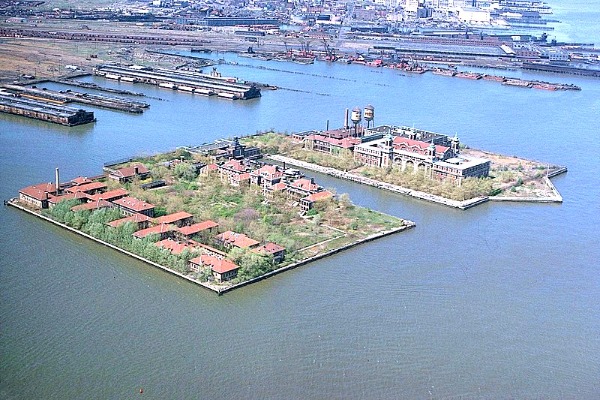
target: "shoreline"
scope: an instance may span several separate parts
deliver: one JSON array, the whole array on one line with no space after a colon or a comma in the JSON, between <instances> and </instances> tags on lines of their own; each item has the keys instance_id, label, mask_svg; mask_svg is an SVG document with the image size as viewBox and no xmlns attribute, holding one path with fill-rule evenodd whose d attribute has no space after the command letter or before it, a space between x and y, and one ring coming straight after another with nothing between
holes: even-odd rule
<instances>
[{"instance_id":1,"label":"shoreline","mask_svg":"<svg viewBox=\"0 0 600 400\"><path fill-rule=\"evenodd\" d=\"M347 244L338 248L307 258L277 269L255 278L226 287L216 287L192 278L175 270L149 260L136 254L109 243L76 229L54 220L35 211L21 205L16 198L4 202L5 206L10 206L46 221L105 246L153 266L187 281L200 286L213 292L220 296L223 294L263 280L287 271L338 253L361 244L413 228L417 225L414 222L402 219L405 224L403 226L374 234Z\"/></svg>"},{"instance_id":2,"label":"shoreline","mask_svg":"<svg viewBox=\"0 0 600 400\"><path fill-rule=\"evenodd\" d=\"M368 178L358 175L329 167L325 167L315 164L280 155L266 155L269 159L325 174L337 178L344 179L415 198L462 210L466 210L489 201L506 202L556 203L562 203L562 197L549 178L567 172L567 168L563 167L549 175L545 180L554 195L550 197L482 196L462 201L452 200L439 196Z\"/></svg>"}]
</instances>

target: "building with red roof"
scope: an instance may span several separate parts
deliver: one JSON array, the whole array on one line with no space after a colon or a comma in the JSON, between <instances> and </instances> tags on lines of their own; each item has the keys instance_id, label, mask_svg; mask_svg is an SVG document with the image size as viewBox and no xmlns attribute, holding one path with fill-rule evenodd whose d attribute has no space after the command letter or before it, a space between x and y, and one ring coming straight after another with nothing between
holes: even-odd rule
<instances>
[{"instance_id":1,"label":"building with red roof","mask_svg":"<svg viewBox=\"0 0 600 400\"><path fill-rule=\"evenodd\" d=\"M159 240L163 240L171 236L176 229L176 227L172 225L161 224L159 225L140 230L134 233L133 236L136 238L143 238L147 237L151 235L158 234L159 236Z\"/></svg>"},{"instance_id":2,"label":"building with red roof","mask_svg":"<svg viewBox=\"0 0 600 400\"><path fill-rule=\"evenodd\" d=\"M211 233L220 225L216 222L209 220L201 222L186 226L180 227L179 230L182 236L188 238L196 234L203 232L207 232Z\"/></svg>"},{"instance_id":3,"label":"building with red roof","mask_svg":"<svg viewBox=\"0 0 600 400\"><path fill-rule=\"evenodd\" d=\"M74 186L82 185L85 184L90 183L93 181L86 177L79 176L71 180L70 183Z\"/></svg>"},{"instance_id":4,"label":"building with red roof","mask_svg":"<svg viewBox=\"0 0 600 400\"><path fill-rule=\"evenodd\" d=\"M403 154L410 155L421 155L427 157L431 156L439 159L444 160L453 156L450 147L425 142L404 137L396 136L393 140L393 146L395 155Z\"/></svg>"},{"instance_id":5,"label":"building with red roof","mask_svg":"<svg viewBox=\"0 0 600 400\"><path fill-rule=\"evenodd\" d=\"M29 205L39 208L48 208L48 204L49 196L57 194L56 186L51 183L42 183L40 184L32 185L19 190L19 200Z\"/></svg>"},{"instance_id":6,"label":"building with red roof","mask_svg":"<svg viewBox=\"0 0 600 400\"><path fill-rule=\"evenodd\" d=\"M294 181L287 186L287 192L291 198L297 201L311 194L322 190L322 187L314 182L314 179L301 178Z\"/></svg>"},{"instance_id":7,"label":"building with red roof","mask_svg":"<svg viewBox=\"0 0 600 400\"><path fill-rule=\"evenodd\" d=\"M109 226L113 227L117 227L127 223L133 223L137 226L136 230L144 229L148 228L151 218L143 214L136 213L127 217L115 220L108 223Z\"/></svg>"},{"instance_id":8,"label":"building with red roof","mask_svg":"<svg viewBox=\"0 0 600 400\"><path fill-rule=\"evenodd\" d=\"M282 181L271 186L265 187L265 190L263 191L263 195L269 198L273 198L274 194L277 193L282 193L287 190L288 185Z\"/></svg>"},{"instance_id":9,"label":"building with red roof","mask_svg":"<svg viewBox=\"0 0 600 400\"><path fill-rule=\"evenodd\" d=\"M169 250L172 254L176 255L181 254L184 250L193 251L194 249L193 247L189 246L185 243L178 242L174 240L169 238L170 239L165 239L155 243L156 246L162 248Z\"/></svg>"},{"instance_id":10,"label":"building with red roof","mask_svg":"<svg viewBox=\"0 0 600 400\"><path fill-rule=\"evenodd\" d=\"M304 137L304 145L307 149L331 154L338 155L344 150L353 151L354 146L361 143L361 138L357 137L352 137L336 138L324 135L325 134L312 134Z\"/></svg>"},{"instance_id":11,"label":"building with red roof","mask_svg":"<svg viewBox=\"0 0 600 400\"><path fill-rule=\"evenodd\" d=\"M113 202L128 195L129 193L127 190L120 188L112 190L101 193L99 193L92 195L88 195L89 201L104 200Z\"/></svg>"},{"instance_id":12,"label":"building with red roof","mask_svg":"<svg viewBox=\"0 0 600 400\"><path fill-rule=\"evenodd\" d=\"M264 187L269 187L281 181L283 177L283 173L278 166L274 165L263 165L263 166L255 170L250 173L250 183Z\"/></svg>"},{"instance_id":13,"label":"building with red roof","mask_svg":"<svg viewBox=\"0 0 600 400\"><path fill-rule=\"evenodd\" d=\"M456 136L451 139L444 135L407 128L398 128L396 135L386 134L381 139L371 140L356 146L354 150L355 158L368 165L379 167L388 167L395 164L401 171L411 171L415 173L422 171L429 177L441 180L449 179L460 185L463 179L470 177L488 177L491 162L486 159L460 156L459 151L459 141ZM429 143L421 139L428 138Z\"/></svg>"},{"instance_id":14,"label":"building with red roof","mask_svg":"<svg viewBox=\"0 0 600 400\"><path fill-rule=\"evenodd\" d=\"M227 231L220 234L215 237L215 241L219 244L226 248L236 247L241 248L251 248L256 246L260 243L255 240L250 238L244 234L231 231Z\"/></svg>"},{"instance_id":15,"label":"building with red roof","mask_svg":"<svg viewBox=\"0 0 600 400\"><path fill-rule=\"evenodd\" d=\"M175 213L169 214L156 218L155 221L156 224L173 224L178 227L182 227L193 223L193 215L184 211L180 211Z\"/></svg>"},{"instance_id":16,"label":"building with red roof","mask_svg":"<svg viewBox=\"0 0 600 400\"><path fill-rule=\"evenodd\" d=\"M136 213L140 213L152 217L154 216L154 210L155 206L152 204L136 198L127 196L113 201L113 203L127 215L132 215Z\"/></svg>"},{"instance_id":17,"label":"building with red roof","mask_svg":"<svg viewBox=\"0 0 600 400\"><path fill-rule=\"evenodd\" d=\"M234 186L239 186L250 182L250 169L240 160L232 159L218 166L218 170L222 181L230 184Z\"/></svg>"},{"instance_id":18,"label":"building with red roof","mask_svg":"<svg viewBox=\"0 0 600 400\"><path fill-rule=\"evenodd\" d=\"M333 193L327 190L324 190L319 192L311 194L301 199L300 204L302 210L306 212L313 208L314 204L317 202L329 199L333 197Z\"/></svg>"},{"instance_id":19,"label":"building with red roof","mask_svg":"<svg viewBox=\"0 0 600 400\"><path fill-rule=\"evenodd\" d=\"M272 260L273 264L277 264L284 260L285 256L285 251L286 251L285 247L279 245L273 242L269 242L252 250L258 254L269 256Z\"/></svg>"},{"instance_id":20,"label":"building with red roof","mask_svg":"<svg viewBox=\"0 0 600 400\"><path fill-rule=\"evenodd\" d=\"M79 211L83 211L87 210L91 211L100 209L105 208L109 208L114 207L114 204L106 201L104 200L97 200L99 201L94 201L74 206L70 210L75 212Z\"/></svg>"},{"instance_id":21,"label":"building with red roof","mask_svg":"<svg viewBox=\"0 0 600 400\"><path fill-rule=\"evenodd\" d=\"M104 182L95 182L83 183L79 185L72 186L65 189L66 192L69 193L83 192L89 194L94 194L103 192L107 187L107 186Z\"/></svg>"},{"instance_id":22,"label":"building with red roof","mask_svg":"<svg viewBox=\"0 0 600 400\"><path fill-rule=\"evenodd\" d=\"M150 172L145 165L139 164L140 163L114 170L109 173L109 178L117 181L121 183L133 181L136 178L141 179L145 179L150 176Z\"/></svg>"},{"instance_id":23,"label":"building with red roof","mask_svg":"<svg viewBox=\"0 0 600 400\"><path fill-rule=\"evenodd\" d=\"M219 258L206 254L202 254L201 256L194 258L189 261L189 266L193 271L200 272L201 268L206 267L210 268L216 281L219 282L230 280L236 277L240 267L226 259Z\"/></svg>"},{"instance_id":24,"label":"building with red roof","mask_svg":"<svg viewBox=\"0 0 600 400\"><path fill-rule=\"evenodd\" d=\"M51 208L55 206L62 201L72 200L76 199L79 203L83 203L89 200L89 196L85 193L81 192L77 192L75 193L70 193L57 196L49 195L48 202L48 207Z\"/></svg>"}]
</instances>

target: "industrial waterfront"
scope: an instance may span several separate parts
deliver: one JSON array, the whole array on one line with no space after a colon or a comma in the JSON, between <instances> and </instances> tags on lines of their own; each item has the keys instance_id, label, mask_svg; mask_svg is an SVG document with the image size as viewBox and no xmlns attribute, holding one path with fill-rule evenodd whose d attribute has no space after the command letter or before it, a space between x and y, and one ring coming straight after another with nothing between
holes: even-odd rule
<instances>
[{"instance_id":1,"label":"industrial waterfront","mask_svg":"<svg viewBox=\"0 0 600 400\"><path fill-rule=\"evenodd\" d=\"M378 120L458 135L468 146L569 166L569 172L553 179L564 200L562 204L484 204L467 212L415 200L367 186L316 174L317 181L349 196L360 205L415 221L417 227L219 297L128 257L6 206L1 211L0 349L2 353L0 398L127 398L142 395L151 398L505 398L595 399L600 392L600 319L599 228L600 190L597 177L600 164L594 142L600 110L600 81L596 78L559 76L561 80L581 86L581 91L556 92L524 90L488 83L430 75L404 76L395 71L344 65L278 63L274 72L257 60L243 61L256 67L220 66L223 74L276 85L283 90L262 92L262 98L239 102L193 96L153 86L127 84L89 78L99 84L147 93L150 106L143 114L118 113L90 106L100 123L69 127L8 115L0 115L0 166L3 200L12 197L24 182L52 181L54 168L60 167L64 176L97 175L101 164L112 159L160 152L182 145L198 145L222 137L272 129L298 131L342 124L339 109L375 104ZM550 81L557 76L519 72L522 77ZM47 88L62 90L67 87L48 83Z\"/></svg>"}]
</instances>

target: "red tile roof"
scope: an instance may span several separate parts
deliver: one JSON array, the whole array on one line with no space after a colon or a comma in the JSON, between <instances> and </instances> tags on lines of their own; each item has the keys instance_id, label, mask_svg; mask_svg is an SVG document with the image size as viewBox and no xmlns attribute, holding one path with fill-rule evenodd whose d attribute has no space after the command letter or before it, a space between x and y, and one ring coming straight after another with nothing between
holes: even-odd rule
<instances>
[{"instance_id":1,"label":"red tile roof","mask_svg":"<svg viewBox=\"0 0 600 400\"><path fill-rule=\"evenodd\" d=\"M137 174L145 174L149 172L146 166L142 164L136 164L131 166L118 169L111 173L111 175L121 178L130 178L136 176L136 167L137 169Z\"/></svg>"},{"instance_id":2,"label":"red tile roof","mask_svg":"<svg viewBox=\"0 0 600 400\"><path fill-rule=\"evenodd\" d=\"M226 244L230 244L237 247L242 248L248 248L259 244L259 242L255 240L250 238L244 234L238 233L231 231L227 231L215 237L219 240Z\"/></svg>"},{"instance_id":3,"label":"red tile roof","mask_svg":"<svg viewBox=\"0 0 600 400\"><path fill-rule=\"evenodd\" d=\"M56 188L54 184L50 183L42 183L23 188L19 190L19 192L29 197L33 198L37 200L48 200L48 194L56 193Z\"/></svg>"},{"instance_id":4,"label":"red tile roof","mask_svg":"<svg viewBox=\"0 0 600 400\"><path fill-rule=\"evenodd\" d=\"M240 172L242 172L246 170L246 168L241 161L233 159L230 160L221 165L221 168L223 168Z\"/></svg>"},{"instance_id":5,"label":"red tile roof","mask_svg":"<svg viewBox=\"0 0 600 400\"><path fill-rule=\"evenodd\" d=\"M319 187L320 186L310 181L312 180L305 178L301 178L296 180L289 185L292 187L299 188L308 191L314 191L318 190Z\"/></svg>"},{"instance_id":6,"label":"red tile roof","mask_svg":"<svg viewBox=\"0 0 600 400\"><path fill-rule=\"evenodd\" d=\"M113 204L104 200L98 200L100 201L95 201L78 205L75 206L71 208L71 211L94 210L104 208L112 207L114 205Z\"/></svg>"},{"instance_id":7,"label":"red tile roof","mask_svg":"<svg viewBox=\"0 0 600 400\"><path fill-rule=\"evenodd\" d=\"M287 186L284 182L279 182L276 184L271 186L270 189L277 190L284 190L288 187Z\"/></svg>"},{"instance_id":8,"label":"red tile roof","mask_svg":"<svg viewBox=\"0 0 600 400\"><path fill-rule=\"evenodd\" d=\"M176 255L181 253L185 250L187 249L191 251L194 249L184 243L180 243L175 241L171 239L167 239L154 243L158 247L164 248L170 251L171 253Z\"/></svg>"},{"instance_id":9,"label":"red tile roof","mask_svg":"<svg viewBox=\"0 0 600 400\"><path fill-rule=\"evenodd\" d=\"M393 148L399 148L405 147L407 151L418 152L426 151L431 144L431 143L411 139L399 136L396 136L393 141ZM436 153L443 153L447 151L449 147L439 145L435 145L436 149ZM418 149L418 151L414 151L411 149Z\"/></svg>"},{"instance_id":10,"label":"red tile roof","mask_svg":"<svg viewBox=\"0 0 600 400\"><path fill-rule=\"evenodd\" d=\"M193 215L186 212L180 211L175 213L169 214L156 218L156 223L161 224L161 223L165 223L167 224L172 223L189 218L193 218Z\"/></svg>"},{"instance_id":11,"label":"red tile roof","mask_svg":"<svg viewBox=\"0 0 600 400\"><path fill-rule=\"evenodd\" d=\"M112 226L113 227L117 227L123 224L130 222L136 223L149 221L151 218L143 214L139 214L137 213L128 217L122 218L108 223L108 225Z\"/></svg>"},{"instance_id":12,"label":"red tile roof","mask_svg":"<svg viewBox=\"0 0 600 400\"><path fill-rule=\"evenodd\" d=\"M70 182L76 185L80 185L85 184L93 182L92 181L86 177L79 176L79 177L72 179Z\"/></svg>"},{"instance_id":13,"label":"red tile roof","mask_svg":"<svg viewBox=\"0 0 600 400\"><path fill-rule=\"evenodd\" d=\"M252 172L251 175L256 176L261 176L272 180L283 176L283 172L279 170L277 166L273 165L265 165L260 168Z\"/></svg>"},{"instance_id":14,"label":"red tile roof","mask_svg":"<svg viewBox=\"0 0 600 400\"><path fill-rule=\"evenodd\" d=\"M330 198L333 196L333 193L329 191L325 190L324 191L313 193L302 199L304 200L305 199L313 202Z\"/></svg>"},{"instance_id":15,"label":"red tile roof","mask_svg":"<svg viewBox=\"0 0 600 400\"><path fill-rule=\"evenodd\" d=\"M334 137L329 137L319 134L313 134L306 137L310 140L315 140L325 142L335 146L344 148L349 149L356 145L361 143L363 141L359 138L353 137L346 137L342 139L332 138Z\"/></svg>"},{"instance_id":16,"label":"red tile roof","mask_svg":"<svg viewBox=\"0 0 600 400\"><path fill-rule=\"evenodd\" d=\"M144 201L131 197L124 197L113 201L113 203L119 206L127 208L137 212L153 209L155 207L153 204L144 202Z\"/></svg>"},{"instance_id":17,"label":"red tile roof","mask_svg":"<svg viewBox=\"0 0 600 400\"><path fill-rule=\"evenodd\" d=\"M104 200L111 201L118 198L123 197L129 194L127 190L120 188L102 193L98 193L93 195L88 195L88 197L92 200L97 200L102 199Z\"/></svg>"},{"instance_id":18,"label":"red tile roof","mask_svg":"<svg viewBox=\"0 0 600 400\"><path fill-rule=\"evenodd\" d=\"M210 255L204 254L199 257L201 264L208 266L215 272L221 274L239 269L239 266L228 260L224 259L219 259ZM197 264L196 259L192 259L191 261Z\"/></svg>"},{"instance_id":19,"label":"red tile roof","mask_svg":"<svg viewBox=\"0 0 600 400\"><path fill-rule=\"evenodd\" d=\"M162 224L156 226L143 229L134 233L134 236L138 238L143 238L153 234L159 234L161 233L175 231L176 227L172 225L166 225Z\"/></svg>"},{"instance_id":20,"label":"red tile roof","mask_svg":"<svg viewBox=\"0 0 600 400\"><path fill-rule=\"evenodd\" d=\"M255 249L255 252L259 253L274 254L281 251L285 251L285 248L277 244L272 242L269 242Z\"/></svg>"},{"instance_id":21,"label":"red tile roof","mask_svg":"<svg viewBox=\"0 0 600 400\"><path fill-rule=\"evenodd\" d=\"M91 197L85 193L81 192L77 192L75 193L70 193L58 196L50 195L48 201L53 204L57 204L62 201L66 200L79 199L83 199Z\"/></svg>"},{"instance_id":22,"label":"red tile roof","mask_svg":"<svg viewBox=\"0 0 600 400\"><path fill-rule=\"evenodd\" d=\"M68 192L72 192L70 193L79 192L85 192L103 189L104 189L108 186L104 183L100 182L89 182L91 183L86 183L79 185L70 187L65 190Z\"/></svg>"},{"instance_id":23,"label":"red tile roof","mask_svg":"<svg viewBox=\"0 0 600 400\"><path fill-rule=\"evenodd\" d=\"M220 226L216 222L209 220L179 228L179 232L180 232L184 235L192 235L208 229L210 229Z\"/></svg>"}]
</instances>

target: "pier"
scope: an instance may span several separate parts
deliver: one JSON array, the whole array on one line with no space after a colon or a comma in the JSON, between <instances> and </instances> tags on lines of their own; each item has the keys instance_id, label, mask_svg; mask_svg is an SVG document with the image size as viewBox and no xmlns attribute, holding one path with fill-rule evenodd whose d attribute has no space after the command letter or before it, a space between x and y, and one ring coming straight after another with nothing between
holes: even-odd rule
<instances>
[{"instance_id":1,"label":"pier","mask_svg":"<svg viewBox=\"0 0 600 400\"><path fill-rule=\"evenodd\" d=\"M23 116L44 121L55 123L67 126L72 126L90 123L95 121L94 113L57 104L49 104L42 101L17 97L4 91L0 91L0 112Z\"/></svg>"},{"instance_id":2,"label":"pier","mask_svg":"<svg viewBox=\"0 0 600 400\"><path fill-rule=\"evenodd\" d=\"M180 71L163 69L157 68L153 69L145 68L136 69L110 65L102 65L94 69L94 74L109 79L126 82L135 83L142 83L154 85L164 88L187 92L207 96L211 96L215 95L219 97L234 100L244 100L261 97L260 89L254 85L250 85L237 82L235 78L227 78L188 71Z\"/></svg>"},{"instance_id":3,"label":"pier","mask_svg":"<svg viewBox=\"0 0 600 400\"><path fill-rule=\"evenodd\" d=\"M9 92L21 97L43 102L61 105L71 103L77 103L90 105L109 109L129 112L139 114L145 109L149 107L148 103L136 101L131 101L127 99L111 96L106 96L95 94L85 93L68 90L66 91L57 91L46 89L34 88L16 85L4 85L3 88L7 89Z\"/></svg>"}]
</instances>

